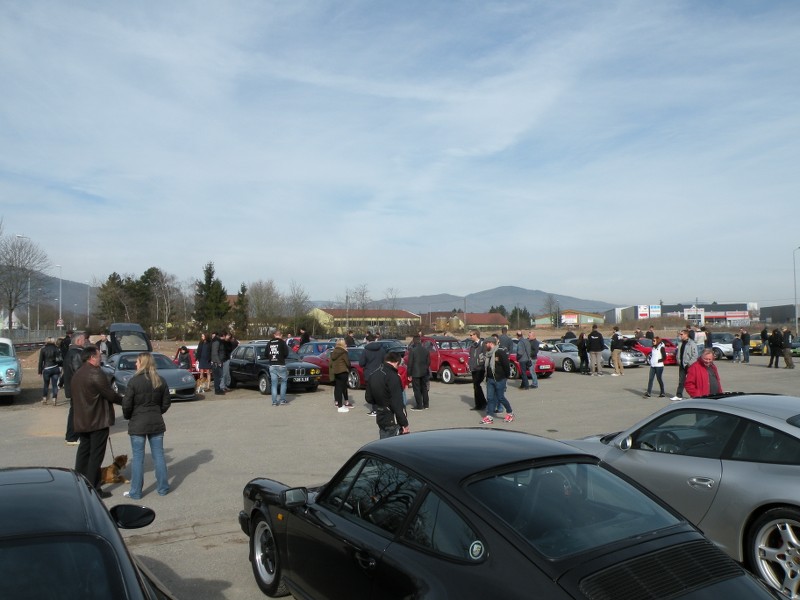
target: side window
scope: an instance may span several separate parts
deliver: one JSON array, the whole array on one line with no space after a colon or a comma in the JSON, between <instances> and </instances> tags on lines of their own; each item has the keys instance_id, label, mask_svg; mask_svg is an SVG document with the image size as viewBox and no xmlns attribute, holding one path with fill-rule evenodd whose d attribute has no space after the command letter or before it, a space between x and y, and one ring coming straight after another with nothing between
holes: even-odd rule
<instances>
[{"instance_id":1,"label":"side window","mask_svg":"<svg viewBox=\"0 0 800 600\"><path fill-rule=\"evenodd\" d=\"M392 534L396 533L404 522L417 494L422 486L421 482L391 464L374 459L366 459L359 462L335 485L322 501L345 516L357 518ZM356 476L356 471L363 464Z\"/></svg>"},{"instance_id":2,"label":"side window","mask_svg":"<svg viewBox=\"0 0 800 600\"><path fill-rule=\"evenodd\" d=\"M252 361L253 360L255 355L255 351L253 347L249 346L244 349L244 359L248 361Z\"/></svg>"},{"instance_id":3,"label":"side window","mask_svg":"<svg viewBox=\"0 0 800 600\"><path fill-rule=\"evenodd\" d=\"M642 450L707 458L721 458L722 452L740 422L738 417L717 412L701 410L688 410L684 411L673 411L650 423L640 430L634 437L633 447Z\"/></svg>"},{"instance_id":4,"label":"side window","mask_svg":"<svg viewBox=\"0 0 800 600\"><path fill-rule=\"evenodd\" d=\"M784 433L753 422L748 422L739 442L734 450L731 459L736 460L780 464L790 464L795 465L800 464L800 441Z\"/></svg>"},{"instance_id":5,"label":"side window","mask_svg":"<svg viewBox=\"0 0 800 600\"><path fill-rule=\"evenodd\" d=\"M480 560L485 554L484 546L470 526L447 504L440 499L437 495L431 492L427 495L403 536L407 541L433 551L461 560Z\"/></svg>"}]
</instances>

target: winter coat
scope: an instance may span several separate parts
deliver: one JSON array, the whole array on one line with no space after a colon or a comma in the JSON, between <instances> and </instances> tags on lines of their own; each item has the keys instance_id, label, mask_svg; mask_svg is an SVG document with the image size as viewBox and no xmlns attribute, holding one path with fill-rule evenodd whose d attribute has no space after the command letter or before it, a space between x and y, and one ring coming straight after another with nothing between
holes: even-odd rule
<instances>
[{"instance_id":1,"label":"winter coat","mask_svg":"<svg viewBox=\"0 0 800 600\"><path fill-rule=\"evenodd\" d=\"M399 374L389 363L381 363L371 374L367 382L371 396L376 407L376 423L381 428L387 428L394 424L404 427L408 427L408 422L403 401L403 389Z\"/></svg>"},{"instance_id":2,"label":"winter coat","mask_svg":"<svg viewBox=\"0 0 800 600\"><path fill-rule=\"evenodd\" d=\"M430 375L430 351L424 344L419 343L411 346L408 352L407 357L408 364L407 365L408 375L411 377L424 377Z\"/></svg>"},{"instance_id":3,"label":"winter coat","mask_svg":"<svg viewBox=\"0 0 800 600\"><path fill-rule=\"evenodd\" d=\"M703 396L710 394L710 382L707 368L702 361L697 361L688 368L684 385L687 393L693 398ZM716 365L712 363L711 369L718 382L718 388L717 393L723 393L722 385Z\"/></svg>"},{"instance_id":4,"label":"winter coat","mask_svg":"<svg viewBox=\"0 0 800 600\"><path fill-rule=\"evenodd\" d=\"M359 360L359 364L363 367L365 379L368 379L374 371L382 365L385 357L386 351L385 346L377 341L373 341L365 345L364 351Z\"/></svg>"},{"instance_id":5,"label":"winter coat","mask_svg":"<svg viewBox=\"0 0 800 600\"><path fill-rule=\"evenodd\" d=\"M56 345L52 342L46 344L40 351L39 355L38 372L41 375L45 369L51 369L60 366L63 361L60 351Z\"/></svg>"},{"instance_id":6,"label":"winter coat","mask_svg":"<svg viewBox=\"0 0 800 600\"><path fill-rule=\"evenodd\" d=\"M128 420L128 434L133 435L148 435L164 433L167 429L162 415L170 408L171 401L168 387L162 377L159 385L155 389L150 380L144 372L138 372L129 380L125 395L122 401L123 417Z\"/></svg>"},{"instance_id":7,"label":"winter coat","mask_svg":"<svg viewBox=\"0 0 800 600\"><path fill-rule=\"evenodd\" d=\"M335 375L342 373L348 373L351 368L351 363L348 352L345 348L335 347L332 351L329 358L329 378L332 380Z\"/></svg>"},{"instance_id":8,"label":"winter coat","mask_svg":"<svg viewBox=\"0 0 800 600\"><path fill-rule=\"evenodd\" d=\"M605 348L604 344L604 340L602 335L598 330L593 330L586 336L587 342L587 350L590 352L602 352Z\"/></svg>"},{"instance_id":9,"label":"winter coat","mask_svg":"<svg viewBox=\"0 0 800 600\"><path fill-rule=\"evenodd\" d=\"M101 369L87 362L72 377L71 384L74 431L78 433L87 433L108 428L115 423L115 412L113 404L121 402L121 396L113 390L106 375Z\"/></svg>"}]
</instances>

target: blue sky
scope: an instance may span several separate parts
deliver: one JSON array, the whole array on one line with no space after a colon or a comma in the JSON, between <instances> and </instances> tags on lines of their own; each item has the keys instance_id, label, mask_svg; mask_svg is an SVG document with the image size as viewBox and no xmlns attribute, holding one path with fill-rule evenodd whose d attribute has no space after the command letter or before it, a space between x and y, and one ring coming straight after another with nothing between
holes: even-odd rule
<instances>
[{"instance_id":1,"label":"blue sky","mask_svg":"<svg viewBox=\"0 0 800 600\"><path fill-rule=\"evenodd\" d=\"M28 235L62 266L64 279L102 281L112 272L137 275L154 265L184 280L199 278L209 260L231 294L244 282L271 279L285 292L294 280L315 300L343 298L345 290L365 283L376 300L392 287L402 296L444 293L461 295L507 284L621 304L700 301L755 301L765 305L793 302L793 249L800 246L800 110L800 4L793 2L370 1L92 2L5 0L0 7L0 211L7 234Z\"/></svg>"}]
</instances>

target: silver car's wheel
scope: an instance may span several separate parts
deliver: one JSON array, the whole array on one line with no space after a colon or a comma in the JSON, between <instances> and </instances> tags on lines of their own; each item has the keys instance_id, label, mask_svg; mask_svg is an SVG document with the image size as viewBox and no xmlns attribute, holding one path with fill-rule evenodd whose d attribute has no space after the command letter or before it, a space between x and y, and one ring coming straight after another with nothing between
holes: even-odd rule
<instances>
[{"instance_id":1,"label":"silver car's wheel","mask_svg":"<svg viewBox=\"0 0 800 600\"><path fill-rule=\"evenodd\" d=\"M723 357L723 352L718 348L713 348L713 353L715 361L716 360L721 360Z\"/></svg>"},{"instance_id":2,"label":"silver car's wheel","mask_svg":"<svg viewBox=\"0 0 800 600\"><path fill-rule=\"evenodd\" d=\"M752 524L748 539L749 565L751 570L758 574L770 585L795 600L800 599L800 511L790 507L783 507L769 510Z\"/></svg>"},{"instance_id":3,"label":"silver car's wheel","mask_svg":"<svg viewBox=\"0 0 800 600\"><path fill-rule=\"evenodd\" d=\"M271 384L269 378L266 374L261 374L258 380L258 387L259 391L262 395L266 395L271 393Z\"/></svg>"},{"instance_id":4,"label":"silver car's wheel","mask_svg":"<svg viewBox=\"0 0 800 600\"><path fill-rule=\"evenodd\" d=\"M575 369L575 364L571 359L567 358L565 358L562 364L562 368L564 372L573 372Z\"/></svg>"},{"instance_id":5,"label":"silver car's wheel","mask_svg":"<svg viewBox=\"0 0 800 600\"><path fill-rule=\"evenodd\" d=\"M262 515L256 519L250 540L251 546L251 563L254 576L260 589L268 596L275 597L288 595L288 591L282 580L279 551L270 526Z\"/></svg>"},{"instance_id":6,"label":"silver car's wheel","mask_svg":"<svg viewBox=\"0 0 800 600\"><path fill-rule=\"evenodd\" d=\"M351 369L348 375L348 388L354 390L360 388L360 379L358 371L355 369Z\"/></svg>"}]
</instances>

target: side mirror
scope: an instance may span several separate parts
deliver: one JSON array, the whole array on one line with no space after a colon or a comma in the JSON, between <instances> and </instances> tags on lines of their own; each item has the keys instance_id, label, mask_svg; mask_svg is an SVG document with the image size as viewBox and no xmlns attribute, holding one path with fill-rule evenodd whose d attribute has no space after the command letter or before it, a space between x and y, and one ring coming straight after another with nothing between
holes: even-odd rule
<instances>
[{"instance_id":1,"label":"side mirror","mask_svg":"<svg viewBox=\"0 0 800 600\"><path fill-rule=\"evenodd\" d=\"M308 500L308 493L306 488L302 487L298 488L290 488L281 492L281 505L286 509L305 505Z\"/></svg>"},{"instance_id":2,"label":"side mirror","mask_svg":"<svg viewBox=\"0 0 800 600\"><path fill-rule=\"evenodd\" d=\"M155 511L149 508L132 504L120 504L112 507L109 511L117 526L122 529L135 529L147 526L153 522L155 518Z\"/></svg>"},{"instance_id":3,"label":"side mirror","mask_svg":"<svg viewBox=\"0 0 800 600\"><path fill-rule=\"evenodd\" d=\"M621 450L626 451L630 449L633 445L633 440L632 436L627 436L619 442L618 446Z\"/></svg>"}]
</instances>

